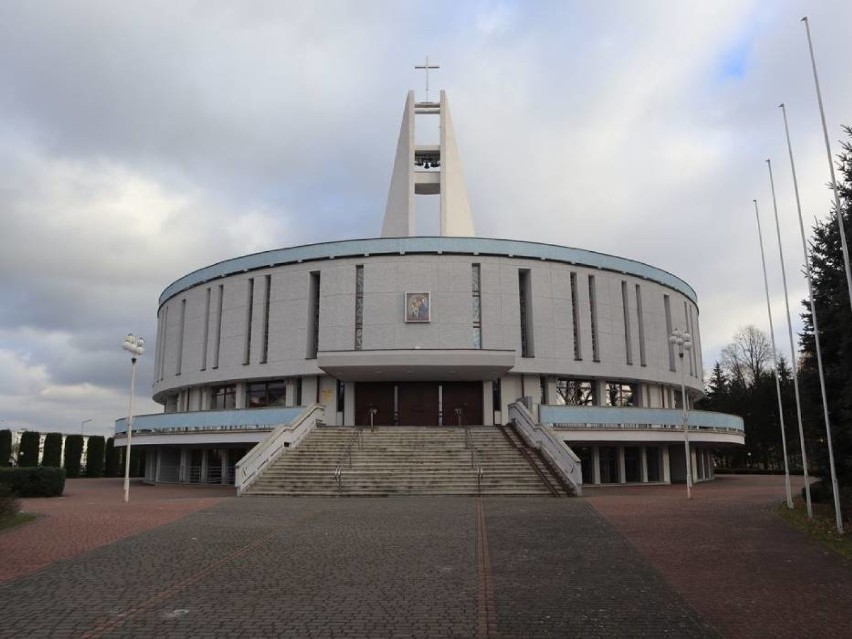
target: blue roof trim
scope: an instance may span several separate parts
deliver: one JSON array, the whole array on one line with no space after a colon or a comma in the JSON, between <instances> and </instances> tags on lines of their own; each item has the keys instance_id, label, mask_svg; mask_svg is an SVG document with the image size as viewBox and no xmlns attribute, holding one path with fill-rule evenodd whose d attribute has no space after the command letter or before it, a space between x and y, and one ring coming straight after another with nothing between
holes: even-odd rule
<instances>
[{"instance_id":1,"label":"blue roof trim","mask_svg":"<svg viewBox=\"0 0 852 639\"><path fill-rule=\"evenodd\" d=\"M598 407L547 405L540 405L540 421L545 424L577 424L600 425L641 424L675 427L682 427L683 412L679 409L624 407ZM744 432L744 422L741 416L714 412L690 410L688 414L688 422L691 427L700 428L714 428Z\"/></svg>"},{"instance_id":2,"label":"blue roof trim","mask_svg":"<svg viewBox=\"0 0 852 639\"><path fill-rule=\"evenodd\" d=\"M634 260L587 250L556 245L514 240L460 237L427 237L382 238L347 240L306 245L272 250L229 259L194 271L175 281L164 290L159 299L160 306L170 298L192 287L223 277L243 272L301 262L350 257L412 253L445 253L523 258L559 262L623 273L653 281L680 292L697 304L697 295L691 286L679 278L666 271Z\"/></svg>"}]
</instances>

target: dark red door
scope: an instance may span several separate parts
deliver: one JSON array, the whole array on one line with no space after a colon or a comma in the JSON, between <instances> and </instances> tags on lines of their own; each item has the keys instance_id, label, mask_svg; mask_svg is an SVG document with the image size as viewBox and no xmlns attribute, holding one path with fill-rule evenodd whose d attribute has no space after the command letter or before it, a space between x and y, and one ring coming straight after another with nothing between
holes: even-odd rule
<instances>
[{"instance_id":1,"label":"dark red door","mask_svg":"<svg viewBox=\"0 0 852 639\"><path fill-rule=\"evenodd\" d=\"M398 424L403 425L437 425L439 404L438 397L438 384L434 382L412 382L398 384L398 403L399 417Z\"/></svg>"},{"instance_id":2,"label":"dark red door","mask_svg":"<svg viewBox=\"0 0 852 639\"><path fill-rule=\"evenodd\" d=\"M355 425L370 425L370 409L375 409L373 425L394 425L394 383L386 383L358 382L356 386Z\"/></svg>"},{"instance_id":3,"label":"dark red door","mask_svg":"<svg viewBox=\"0 0 852 639\"><path fill-rule=\"evenodd\" d=\"M483 387L482 382L448 382L442 384L443 425L456 425L460 422L455 409L461 409L461 425L483 425Z\"/></svg>"}]
</instances>

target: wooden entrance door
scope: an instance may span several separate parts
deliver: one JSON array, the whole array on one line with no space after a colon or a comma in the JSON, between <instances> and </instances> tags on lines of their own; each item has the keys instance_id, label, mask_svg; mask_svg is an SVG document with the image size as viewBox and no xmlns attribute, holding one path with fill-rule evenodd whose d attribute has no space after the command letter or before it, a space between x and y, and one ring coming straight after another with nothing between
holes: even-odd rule
<instances>
[{"instance_id":1,"label":"wooden entrance door","mask_svg":"<svg viewBox=\"0 0 852 639\"><path fill-rule=\"evenodd\" d=\"M482 382L475 381L473 382L446 382L442 384L442 394L443 424L448 425L458 425L458 418L456 412L457 408L462 410L462 425L483 425L483 387Z\"/></svg>"},{"instance_id":2,"label":"wooden entrance door","mask_svg":"<svg viewBox=\"0 0 852 639\"><path fill-rule=\"evenodd\" d=\"M381 383L370 382L366 383L358 382L355 389L356 397L355 425L370 425L370 408L376 408L373 425L394 425L394 383Z\"/></svg>"},{"instance_id":3,"label":"wooden entrance door","mask_svg":"<svg viewBox=\"0 0 852 639\"><path fill-rule=\"evenodd\" d=\"M397 384L399 417L398 424L403 425L438 425L438 383L434 382L410 382Z\"/></svg>"}]
</instances>

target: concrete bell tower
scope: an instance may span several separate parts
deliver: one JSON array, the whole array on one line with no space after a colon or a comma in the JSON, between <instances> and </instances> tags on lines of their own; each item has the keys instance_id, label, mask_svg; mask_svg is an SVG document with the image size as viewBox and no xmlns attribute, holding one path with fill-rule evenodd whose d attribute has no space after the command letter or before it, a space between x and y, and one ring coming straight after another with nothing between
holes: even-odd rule
<instances>
[{"instance_id":1,"label":"concrete bell tower","mask_svg":"<svg viewBox=\"0 0 852 639\"><path fill-rule=\"evenodd\" d=\"M475 232L449 107L445 91L441 90L439 102L429 102L428 97L428 78L427 74L427 96L425 102L415 102L413 90L408 92L404 109L401 128L387 202L382 232L382 237L402 237L415 235L415 195L436 195L440 197L440 236L474 236ZM415 140L415 115L434 115L439 117L440 136L438 145L418 145ZM427 59L426 69L438 67L430 67Z\"/></svg>"}]
</instances>

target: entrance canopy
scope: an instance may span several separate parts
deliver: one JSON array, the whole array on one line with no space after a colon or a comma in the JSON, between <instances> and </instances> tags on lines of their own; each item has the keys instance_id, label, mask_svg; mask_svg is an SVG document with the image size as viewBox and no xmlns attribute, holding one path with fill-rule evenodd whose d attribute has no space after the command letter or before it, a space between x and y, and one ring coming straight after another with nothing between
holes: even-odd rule
<instances>
[{"instance_id":1,"label":"entrance canopy","mask_svg":"<svg viewBox=\"0 0 852 639\"><path fill-rule=\"evenodd\" d=\"M457 349L401 349L395 350L336 351L319 352L317 356L318 367L335 378L345 381L476 381L497 379L515 366L515 350Z\"/></svg>"}]
</instances>

